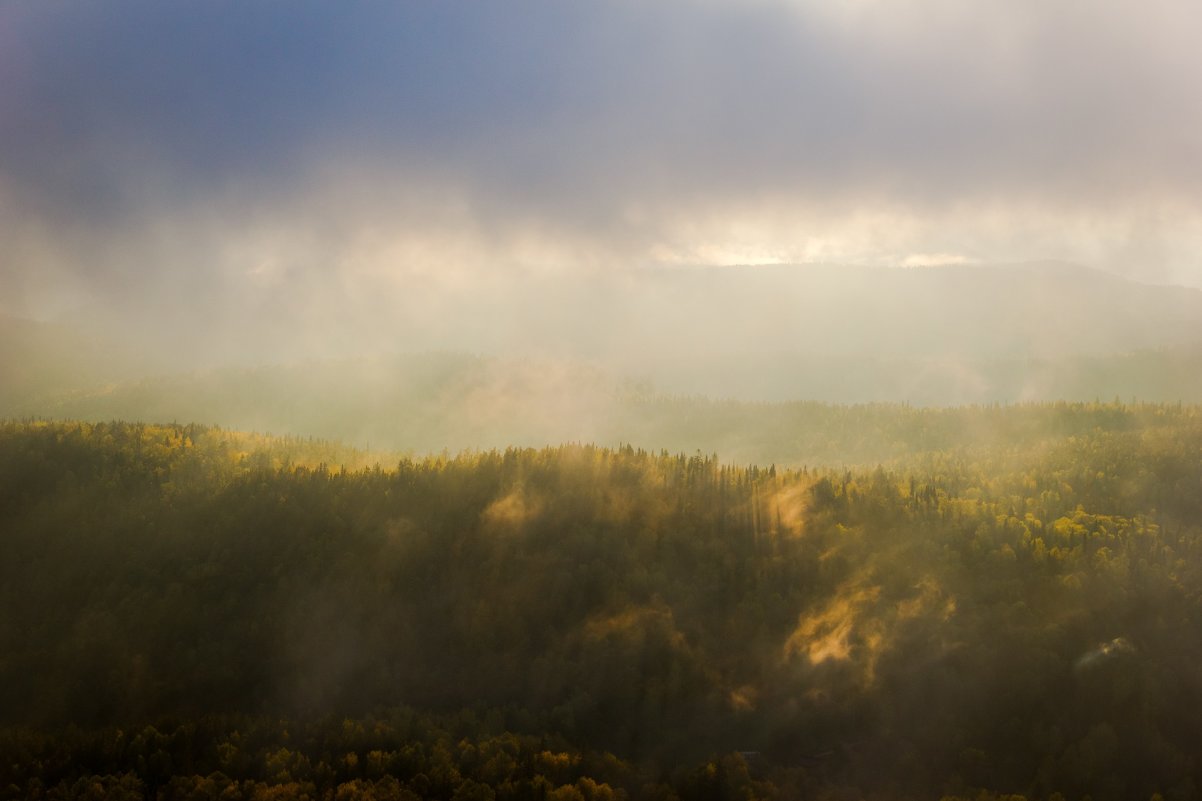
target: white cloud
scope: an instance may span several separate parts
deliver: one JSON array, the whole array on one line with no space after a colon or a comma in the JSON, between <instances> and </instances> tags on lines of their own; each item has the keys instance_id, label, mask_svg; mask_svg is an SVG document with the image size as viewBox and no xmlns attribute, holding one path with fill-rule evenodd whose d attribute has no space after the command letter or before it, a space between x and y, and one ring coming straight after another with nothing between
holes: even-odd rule
<instances>
[{"instance_id":1,"label":"white cloud","mask_svg":"<svg viewBox=\"0 0 1202 801\"><path fill-rule=\"evenodd\" d=\"M313 281L353 295L360 281L464 283L512 273L625 268L644 264L826 262L904 265L1050 258L1083 262L1145 279L1202 284L1202 103L1202 57L1192 38L1202 26L1202 6L1163 0L1141 3L886 2L677 2L574 5L525 0L518 10L488 1L472 7L353 5L333 21L316 8L281 15L264 6L233 18L204 7L129 3L93 13L67 13L59 5L13 12L11 31L23 46L7 51L0 131L0 286L10 307L58 309L82 296L210 285L263 289Z\"/></svg>"}]
</instances>

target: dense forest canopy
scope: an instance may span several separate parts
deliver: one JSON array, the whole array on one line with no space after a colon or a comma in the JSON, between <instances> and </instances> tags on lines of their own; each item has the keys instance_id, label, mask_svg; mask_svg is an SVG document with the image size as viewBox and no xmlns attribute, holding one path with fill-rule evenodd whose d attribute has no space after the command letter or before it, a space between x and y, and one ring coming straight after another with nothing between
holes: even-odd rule
<instances>
[{"instance_id":1,"label":"dense forest canopy","mask_svg":"<svg viewBox=\"0 0 1202 801\"><path fill-rule=\"evenodd\" d=\"M1202 771L1196 757L1202 650L1202 410L1188 405L1061 404L940 410L879 406L814 410L833 451L853 452L865 436L894 441L891 459L876 467L740 466L709 456L573 445L388 461L322 441L239 434L201 426L32 422L0 424L0 592L4 593L0 626L0 793L80 798L91 785L167 798L268 797L265 793L384 797L595 798L610 792L633 798L933 798L991 792L1042 798L1195 798Z\"/></svg>"}]
</instances>

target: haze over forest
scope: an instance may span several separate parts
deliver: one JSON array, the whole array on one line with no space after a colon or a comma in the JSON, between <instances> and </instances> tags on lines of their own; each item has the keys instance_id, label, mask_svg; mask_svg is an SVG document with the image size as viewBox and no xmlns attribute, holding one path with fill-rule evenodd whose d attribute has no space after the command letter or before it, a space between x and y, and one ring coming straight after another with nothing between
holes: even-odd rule
<instances>
[{"instance_id":1,"label":"haze over forest","mask_svg":"<svg viewBox=\"0 0 1202 801\"><path fill-rule=\"evenodd\" d=\"M1202 698L1199 680L1202 426L1202 5L1165 0L1140 3L762 0L299 4L132 0L86 5L53 0L0 3L0 552L0 668L0 798L712 801L716 799L1199 799L1202 780L1191 702Z\"/></svg>"},{"instance_id":2,"label":"haze over forest","mask_svg":"<svg viewBox=\"0 0 1202 801\"><path fill-rule=\"evenodd\" d=\"M196 420L244 430L325 437L409 454L575 441L716 452L737 460L802 464L828 458L841 464L849 455L749 445L767 439L798 400L837 403L900 402L923 406L1068 400L1202 401L1202 290L1139 283L1080 267L1036 264L942 267L916 270L820 265L661 269L609 276L525 278L502 290L463 289L439 297L446 319L417 323L402 313L339 317L334 312L301 329L268 309L247 308L212 336L196 337L204 310L174 310L169 321L134 310L102 321L76 315L68 324L5 319L0 413L78 419Z\"/></svg>"},{"instance_id":3,"label":"haze over forest","mask_svg":"<svg viewBox=\"0 0 1202 801\"><path fill-rule=\"evenodd\" d=\"M320 433L407 451L622 437L627 415L596 406L635 394L757 401L900 402L928 405L1073 399L1199 400L1202 183L1192 38L1195 11L1160 1L1131 14L1109 3L1086 15L1061 5L1028 10L935 3L923 10L883 3L608 3L585 9L532 1L515 6L293 9L285 22L266 4L235 9L128 1L117 14L53 3L4 8L4 90L0 98L0 411L10 415L187 419L294 434ZM387 403L441 403L464 387L511 397L529 419L557 421L407 442L376 421L348 427L345 402L292 414L280 408L302 369L333 394ZM445 357L446 387L412 390L411 361ZM214 394L231 400L204 411L189 401Z\"/></svg>"}]
</instances>

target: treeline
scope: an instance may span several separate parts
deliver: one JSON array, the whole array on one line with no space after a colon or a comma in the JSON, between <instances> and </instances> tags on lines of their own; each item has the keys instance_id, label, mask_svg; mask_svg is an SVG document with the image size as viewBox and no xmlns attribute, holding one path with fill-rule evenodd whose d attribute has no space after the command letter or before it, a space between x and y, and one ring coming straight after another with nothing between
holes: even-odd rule
<instances>
[{"instance_id":1,"label":"treeline","mask_svg":"<svg viewBox=\"0 0 1202 801\"><path fill-rule=\"evenodd\" d=\"M925 419L957 427L915 432L932 446L886 467L850 470L738 467L707 457L581 446L485 452L344 470L329 443L257 439L197 426L42 423L0 424L0 715L7 727L0 755L8 796L85 797L93 780L153 797L354 797L348 786L383 797L599 798L601 784L628 798L932 798L997 793L1103 799L1198 797L1202 686L1202 413L1193 407L1061 405L956 411ZM346 754L397 753L418 742L443 742L463 782L413 785L431 765L385 760L371 773L346 768ZM520 769L502 776L464 767L463 751L512 736ZM190 743L167 763L138 757L127 743L147 728ZM552 775L534 767L544 751L628 766ZM345 725L393 728L370 748L321 745ZM222 744L250 727L264 734L242 763L221 763ZM298 772L269 771L266 753L302 754ZM895 406L898 431L927 413Z\"/></svg>"},{"instance_id":2,"label":"treeline","mask_svg":"<svg viewBox=\"0 0 1202 801\"><path fill-rule=\"evenodd\" d=\"M790 465L875 465L930 450L959 447L975 440L988 447L1038 435L1053 436L1111 426L1117 416L1131 425L1153 425L1156 406L1101 403L990 405L987 401L1068 397L1090 400L1182 398L1202 400L1202 350L1185 348L1154 355L1145 353L1113 358L1149 373L1109 387L1104 383L1071 391L1047 389L1046 373L1062 378L1068 373L1061 363L1020 363L1007 368L1016 384L1029 379L1033 389L954 396L954 402L983 401L983 405L943 408L877 403L842 405L812 401L760 402L714 399L692 394L675 394L573 362L505 360L452 353L433 353L189 373L113 383L6 404L0 397L0 416L32 415L98 422L115 419L216 423L228 428L310 436L418 455L515 446L538 447L580 441L615 447L628 443L658 450L717 453L733 463ZM930 388L944 372L972 387L984 380L963 364L896 364L889 391L847 393L848 398L914 398L916 403L949 403L948 397L919 395L902 387ZM757 373L821 377L827 387L838 380L871 382L881 367L831 357L820 365L739 363L749 374L727 382L730 387L755 387ZM1163 386L1163 376L1199 384L1195 391ZM796 389L788 398L826 398L813 387ZM751 392L748 397L780 397Z\"/></svg>"}]
</instances>

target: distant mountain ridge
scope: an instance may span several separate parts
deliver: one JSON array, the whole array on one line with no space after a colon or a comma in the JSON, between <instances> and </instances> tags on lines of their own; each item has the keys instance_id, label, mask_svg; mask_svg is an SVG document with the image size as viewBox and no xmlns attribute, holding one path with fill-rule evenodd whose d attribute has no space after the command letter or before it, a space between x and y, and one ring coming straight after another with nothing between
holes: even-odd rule
<instances>
[{"instance_id":1,"label":"distant mountain ridge","mask_svg":"<svg viewBox=\"0 0 1202 801\"><path fill-rule=\"evenodd\" d=\"M970 375L962 366L906 363L824 363L806 375L826 394L807 401L754 402L669 394L580 363L508 360L453 353L441 353L191 372L104 385L98 389L64 394L1 410L0 414L91 420L197 421L246 430L343 440L358 446L419 453L590 442L613 446L628 443L656 450L715 453L737 462L766 464L875 463L899 456L896 434L865 427L851 448L846 437L832 440L822 432L847 422L834 402L861 403L900 399L920 407L951 397L961 404L1110 399L1202 403L1202 372L1191 368L1202 361L1202 346L1107 357L1045 362L1001 362L981 365Z\"/></svg>"},{"instance_id":2,"label":"distant mountain ridge","mask_svg":"<svg viewBox=\"0 0 1202 801\"><path fill-rule=\"evenodd\" d=\"M769 267L663 271L574 282L549 278L524 285L527 297L457 298L463 318L478 304L482 331L490 313L498 330L484 348L432 331L362 337L355 357L253 359L253 337L239 366L208 368L192 353L157 352L148 334L146 353L113 344L133 339L127 333L90 331L85 318L76 326L3 319L0 323L0 416L198 421L251 430L339 438L356 444L420 452L586 441L721 452L726 457L764 462L805 460L806 453L774 446L772 426L799 424L790 402L960 404L1109 400L1202 403L1202 291L1140 284L1090 269L1055 265L965 266L896 270L850 267ZM622 291L625 281L637 281L637 291ZM409 352L387 353L398 341Z\"/></svg>"},{"instance_id":3,"label":"distant mountain ridge","mask_svg":"<svg viewBox=\"0 0 1202 801\"><path fill-rule=\"evenodd\" d=\"M78 312L62 323L88 337L118 341L141 358L177 366L171 369L280 363L407 351L460 351L518 358L538 356L601 362L621 375L644 374L671 388L677 365L690 374L722 362L762 363L766 369L781 355L963 360L1036 359L1104 355L1202 342L1202 290L1140 283L1096 270L1054 262L1013 265L964 265L908 269L826 265L792 265L627 270L581 275L544 274L467 283L364 286L341 294L326 287L272 287L249 293L204 294L148 299L137 294ZM729 388L709 386L694 388L712 396L729 394Z\"/></svg>"},{"instance_id":4,"label":"distant mountain ridge","mask_svg":"<svg viewBox=\"0 0 1202 801\"><path fill-rule=\"evenodd\" d=\"M822 337L821 351L835 354L868 353L880 356L924 355L972 358L1041 358L1088 354L1093 355L1202 342L1202 291L1183 287L1141 284L1107 273L1062 264L1007 266L971 265L905 269L799 266L712 269L694 274L679 272L659 276L663 285L696 320L706 306L720 312L717 322L736 321L762 336Z\"/></svg>"}]
</instances>

